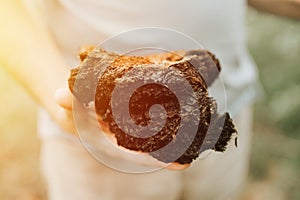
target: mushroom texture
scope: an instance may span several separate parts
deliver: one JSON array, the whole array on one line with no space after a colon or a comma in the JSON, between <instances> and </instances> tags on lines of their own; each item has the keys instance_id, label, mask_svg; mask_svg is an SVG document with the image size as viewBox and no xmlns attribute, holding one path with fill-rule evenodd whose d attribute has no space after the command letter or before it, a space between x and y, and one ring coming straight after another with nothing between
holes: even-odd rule
<instances>
[{"instance_id":1,"label":"mushroom texture","mask_svg":"<svg viewBox=\"0 0 300 200\"><path fill-rule=\"evenodd\" d=\"M76 68L72 69L68 82L71 91L79 102L86 106L93 102L101 126L106 133L112 135L116 138L117 144L130 150L147 153L158 160L167 163L175 162L181 164L189 164L204 151L210 149L221 152L225 151L228 143L233 136L237 132L229 113L219 114L217 110L217 102L209 96L208 89L219 75L221 68L219 61L213 54L206 50L199 50L168 52L142 56L128 56L106 51L100 47L89 47L80 52L81 64Z\"/></svg>"}]
</instances>

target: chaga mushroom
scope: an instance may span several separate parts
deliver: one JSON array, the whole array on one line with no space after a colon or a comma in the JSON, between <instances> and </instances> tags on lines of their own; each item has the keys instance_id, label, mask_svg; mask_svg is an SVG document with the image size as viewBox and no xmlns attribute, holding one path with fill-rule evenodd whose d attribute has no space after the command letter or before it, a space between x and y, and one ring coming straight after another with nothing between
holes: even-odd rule
<instances>
[{"instance_id":1,"label":"chaga mushroom","mask_svg":"<svg viewBox=\"0 0 300 200\"><path fill-rule=\"evenodd\" d=\"M204 151L210 149L223 152L236 131L233 122L228 113L222 114L217 113L217 102L208 94L208 88L218 76L221 69L219 61L213 54L206 50L179 51L143 56L126 56L106 51L99 47L89 47L80 53L81 65L71 70L71 74L68 81L70 90L80 103L87 106L90 102L94 102L96 112L99 117L99 122L109 134L114 135L118 144L130 150L148 153L158 160L167 163L176 162L180 164L190 163ZM154 105L160 105L165 111L166 116L162 117L160 113L151 117L151 110ZM151 123L154 134L147 136L141 131L132 130L137 127L146 127ZM135 84L140 84L130 95L128 102L123 102L129 94L127 88ZM112 107L117 104L119 109L117 114L121 116L117 120ZM194 93L190 96L185 94L187 88L191 88ZM160 121L164 121L163 127L158 130L154 127L161 127ZM177 97L184 93L184 100ZM118 97L111 101L116 92ZM159 120L153 122L153 117ZM164 148L171 145L173 148ZM194 136L190 132L195 132ZM130 115L126 116L127 111Z\"/></svg>"}]
</instances>

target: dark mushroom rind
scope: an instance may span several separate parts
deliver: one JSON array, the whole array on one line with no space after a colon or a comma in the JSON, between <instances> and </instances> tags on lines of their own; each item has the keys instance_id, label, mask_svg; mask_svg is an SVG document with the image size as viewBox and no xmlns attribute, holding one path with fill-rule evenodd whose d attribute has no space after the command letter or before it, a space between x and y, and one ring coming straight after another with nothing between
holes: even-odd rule
<instances>
[{"instance_id":1,"label":"dark mushroom rind","mask_svg":"<svg viewBox=\"0 0 300 200\"><path fill-rule=\"evenodd\" d=\"M188 51L181 55L175 54L163 54L149 57L123 56L114 53L108 52L100 48L96 48L81 57L82 62L78 68L72 69L69 84L70 89L76 98L82 103L86 105L93 101L95 102L95 110L103 122L108 125L109 130L115 137L119 145L131 150L145 152L164 163L175 162L182 164L190 163L199 156L200 153L208 149L212 149L216 151L224 151L233 134L237 132L231 119L228 113L222 115L217 112L217 105L215 100L209 96L207 89L214 81L218 76L221 69L220 63L213 54L205 50ZM136 137L123 131L115 120L113 115L111 101L113 92L117 84L122 84L125 88L127 83L149 78L153 72L148 66L156 63L159 57L163 60L169 61L169 64L158 63L156 70L164 69L166 67L180 71L184 79L187 80L196 95L198 104L199 114L192 112L188 115L182 116L180 112L180 103L173 92L166 86L159 84L146 84L139 88L132 94L129 104L129 109L131 118L137 125L146 126L150 120L149 113L149 109L156 104L163 106L167 114L165 126L154 135L149 137ZM189 125L193 120L198 121L196 137L191 138L189 132ZM126 79L121 78L133 68L144 68L141 73L137 73ZM164 75L166 82L174 82L179 81L171 74L172 70L165 73ZM178 144L178 149L164 150L164 146L173 143ZM184 130L183 136L179 138L175 136L180 128ZM181 146L186 146L188 142L188 146L184 152L178 155ZM185 87L183 82L180 88L184 91ZM180 123L185 120L188 123ZM120 104L123 99L119 98ZM123 124L127 124L126 119ZM121 91L120 97L123 95Z\"/></svg>"}]
</instances>

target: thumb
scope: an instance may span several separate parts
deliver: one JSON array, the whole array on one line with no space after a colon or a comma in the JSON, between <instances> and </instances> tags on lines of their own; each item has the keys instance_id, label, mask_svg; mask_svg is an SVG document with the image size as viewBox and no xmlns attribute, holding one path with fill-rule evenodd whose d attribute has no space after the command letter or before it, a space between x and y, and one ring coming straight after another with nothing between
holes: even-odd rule
<instances>
[{"instance_id":1,"label":"thumb","mask_svg":"<svg viewBox=\"0 0 300 200\"><path fill-rule=\"evenodd\" d=\"M60 106L67 110L72 110L72 99L73 97L69 89L67 88L60 88L56 90L54 96L56 103Z\"/></svg>"}]
</instances>

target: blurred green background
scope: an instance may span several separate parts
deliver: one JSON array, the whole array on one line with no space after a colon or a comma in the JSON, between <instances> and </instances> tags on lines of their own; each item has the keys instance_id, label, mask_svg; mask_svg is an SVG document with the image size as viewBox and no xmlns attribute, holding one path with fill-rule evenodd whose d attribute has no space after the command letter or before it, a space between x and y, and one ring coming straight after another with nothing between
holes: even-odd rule
<instances>
[{"instance_id":1,"label":"blurred green background","mask_svg":"<svg viewBox=\"0 0 300 200\"><path fill-rule=\"evenodd\" d=\"M300 79L300 22L288 19L260 13L250 9L248 19L249 49L259 67L260 78L265 90L265 97L256 104L255 108L253 144L249 179L243 199L250 200L300 200L300 194ZM0 199L36 200L45 198L45 189L42 183L42 176L39 171L38 157L39 141L36 135L36 105L0 67L0 99L1 103L0 118Z\"/></svg>"},{"instance_id":2,"label":"blurred green background","mask_svg":"<svg viewBox=\"0 0 300 200\"><path fill-rule=\"evenodd\" d=\"M249 42L249 49L259 68L260 78L266 94L262 100L255 105L254 127L254 133L252 154L251 167L248 190L249 199L274 199L300 200L300 21L297 21L260 13L250 10L248 18ZM254 196L257 198L250 198Z\"/></svg>"}]
</instances>

